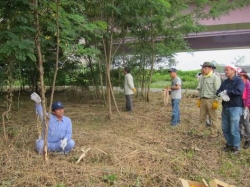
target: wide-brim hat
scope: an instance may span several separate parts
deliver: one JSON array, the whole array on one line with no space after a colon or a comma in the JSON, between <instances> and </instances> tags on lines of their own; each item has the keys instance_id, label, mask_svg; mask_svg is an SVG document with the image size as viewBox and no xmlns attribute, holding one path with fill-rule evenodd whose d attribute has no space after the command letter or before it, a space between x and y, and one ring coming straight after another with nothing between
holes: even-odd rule
<instances>
[{"instance_id":1,"label":"wide-brim hat","mask_svg":"<svg viewBox=\"0 0 250 187\"><path fill-rule=\"evenodd\" d=\"M214 68L215 67L213 63L209 62L204 62L202 66L201 64L202 67L207 67Z\"/></svg>"},{"instance_id":2,"label":"wide-brim hat","mask_svg":"<svg viewBox=\"0 0 250 187\"><path fill-rule=\"evenodd\" d=\"M249 78L249 77L247 73L243 68L240 72L238 72L239 77L240 76L245 76L248 80Z\"/></svg>"}]
</instances>

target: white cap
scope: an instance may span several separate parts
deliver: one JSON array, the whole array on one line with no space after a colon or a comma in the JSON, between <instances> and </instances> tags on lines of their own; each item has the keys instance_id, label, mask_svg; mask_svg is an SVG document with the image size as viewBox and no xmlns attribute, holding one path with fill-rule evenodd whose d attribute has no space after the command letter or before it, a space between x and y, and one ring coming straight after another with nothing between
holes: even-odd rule
<instances>
[{"instance_id":1,"label":"white cap","mask_svg":"<svg viewBox=\"0 0 250 187\"><path fill-rule=\"evenodd\" d=\"M242 69L238 67L237 67L233 64L228 64L224 67L229 67L233 69L237 72L239 72L237 73L241 72Z\"/></svg>"}]
</instances>

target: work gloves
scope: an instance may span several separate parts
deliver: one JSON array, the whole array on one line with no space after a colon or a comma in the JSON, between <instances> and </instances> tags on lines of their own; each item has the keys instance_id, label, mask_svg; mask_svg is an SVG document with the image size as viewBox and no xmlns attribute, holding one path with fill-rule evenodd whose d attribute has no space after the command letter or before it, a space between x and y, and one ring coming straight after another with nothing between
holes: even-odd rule
<instances>
[{"instance_id":1,"label":"work gloves","mask_svg":"<svg viewBox=\"0 0 250 187\"><path fill-rule=\"evenodd\" d=\"M134 88L131 90L135 93L137 91L136 88Z\"/></svg>"},{"instance_id":2,"label":"work gloves","mask_svg":"<svg viewBox=\"0 0 250 187\"><path fill-rule=\"evenodd\" d=\"M228 102L230 99L228 95L227 94L227 90L225 90L223 91L218 94L222 99L223 101Z\"/></svg>"},{"instance_id":3,"label":"work gloves","mask_svg":"<svg viewBox=\"0 0 250 187\"><path fill-rule=\"evenodd\" d=\"M243 116L244 120L246 120L248 115L249 115L249 109L248 108L244 108L243 111Z\"/></svg>"},{"instance_id":4,"label":"work gloves","mask_svg":"<svg viewBox=\"0 0 250 187\"><path fill-rule=\"evenodd\" d=\"M65 150L65 148L67 145L67 138L65 138L62 140L61 141L60 147L64 150Z\"/></svg>"},{"instance_id":5,"label":"work gloves","mask_svg":"<svg viewBox=\"0 0 250 187\"><path fill-rule=\"evenodd\" d=\"M214 100L212 105L212 109L214 109L214 110L218 108L219 102L216 100Z\"/></svg>"},{"instance_id":6,"label":"work gloves","mask_svg":"<svg viewBox=\"0 0 250 187\"><path fill-rule=\"evenodd\" d=\"M196 103L198 108L200 108L201 102L201 100L199 99L197 99L197 103Z\"/></svg>"},{"instance_id":7,"label":"work gloves","mask_svg":"<svg viewBox=\"0 0 250 187\"><path fill-rule=\"evenodd\" d=\"M33 92L30 97L31 97L31 99L37 103L40 103L41 102L41 98L40 97L37 93Z\"/></svg>"},{"instance_id":8,"label":"work gloves","mask_svg":"<svg viewBox=\"0 0 250 187\"><path fill-rule=\"evenodd\" d=\"M212 104L212 109L214 109L214 110L218 108L219 102L216 100L214 100ZM201 99L197 99L197 103L196 103L198 108L200 108L201 104Z\"/></svg>"}]
</instances>

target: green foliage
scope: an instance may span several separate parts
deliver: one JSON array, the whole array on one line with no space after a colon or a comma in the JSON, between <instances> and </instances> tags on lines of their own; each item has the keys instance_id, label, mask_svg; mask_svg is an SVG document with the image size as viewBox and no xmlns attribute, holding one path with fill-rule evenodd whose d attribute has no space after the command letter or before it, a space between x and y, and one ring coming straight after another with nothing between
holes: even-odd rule
<instances>
[{"instance_id":1,"label":"green foliage","mask_svg":"<svg viewBox=\"0 0 250 187\"><path fill-rule=\"evenodd\" d=\"M117 175L113 174L109 174L111 175L105 175L103 176L103 180L110 185L114 185L114 184L117 180L118 179Z\"/></svg>"},{"instance_id":2,"label":"green foliage","mask_svg":"<svg viewBox=\"0 0 250 187\"><path fill-rule=\"evenodd\" d=\"M135 187L141 187L140 177L137 177Z\"/></svg>"},{"instance_id":3,"label":"green foliage","mask_svg":"<svg viewBox=\"0 0 250 187\"><path fill-rule=\"evenodd\" d=\"M65 187L67 186L62 183L60 183L54 186L52 187Z\"/></svg>"},{"instance_id":4,"label":"green foliage","mask_svg":"<svg viewBox=\"0 0 250 187\"><path fill-rule=\"evenodd\" d=\"M152 83L151 87L154 88L161 88L171 85L171 78L169 74L168 69L161 69L156 71L155 71L152 78ZM196 89L196 88L198 84L198 80L195 78L196 74L201 70L184 71L180 71L182 70L178 71L178 76L181 78L182 82L182 89Z\"/></svg>"},{"instance_id":5,"label":"green foliage","mask_svg":"<svg viewBox=\"0 0 250 187\"><path fill-rule=\"evenodd\" d=\"M12 186L12 182L8 180L6 181L7 180L3 180L2 182L1 180L0 187L8 187Z\"/></svg>"},{"instance_id":6,"label":"green foliage","mask_svg":"<svg viewBox=\"0 0 250 187\"><path fill-rule=\"evenodd\" d=\"M229 161L224 161L221 165L221 166L219 170L219 174L224 174L222 175L230 176L232 178L236 178L234 177L240 176L240 168L234 167L234 164L232 163L228 160Z\"/></svg>"},{"instance_id":7,"label":"green foliage","mask_svg":"<svg viewBox=\"0 0 250 187\"><path fill-rule=\"evenodd\" d=\"M104 71L98 67L97 62L101 61L101 68L105 68L105 55L110 54L113 59L115 52L121 57L123 50L117 50L115 46L109 50L110 40L118 45L127 37L135 38L128 46L133 57L128 56L119 61L119 67L129 65L135 68L135 81L148 83L150 75L148 70L152 64L157 65L164 62L164 68L172 65L176 65L173 54L181 50L189 50L188 46L183 37L183 36L191 32L196 33L206 29L197 23L197 19L214 18L237 8L249 5L250 0L242 0L230 1L226 0L220 1L197 0L187 1L144 0L138 1L125 0L75 1L60 1L59 14L57 15L55 1L40 1L38 9L35 9L32 1L27 0L10 1L0 0L0 13L1 17L0 34L0 77L1 85L7 82L6 68L9 64L13 64L13 77L15 82L24 85L29 85L34 89L37 85L38 79L37 60L35 46L35 39L34 12L38 11L40 24L40 38L43 57L44 73L46 84L50 85L53 77L56 55L55 51L56 47L56 18L59 17L60 39L60 52L59 57L60 67L57 84L62 85L86 85L100 84L99 73L104 77ZM182 78L184 87L194 87L195 81L195 72L183 73L179 71L179 76ZM170 80L167 72L155 71L156 75L152 76L152 83ZM122 84L122 72L117 72L112 70L112 82L115 86ZM185 11L190 7L190 4L194 4L193 10L189 12ZM208 11L203 11L208 5L211 7ZM114 68L116 66L116 60L112 60ZM85 42L78 42L83 38ZM153 62L153 56L156 60Z\"/></svg>"}]
</instances>

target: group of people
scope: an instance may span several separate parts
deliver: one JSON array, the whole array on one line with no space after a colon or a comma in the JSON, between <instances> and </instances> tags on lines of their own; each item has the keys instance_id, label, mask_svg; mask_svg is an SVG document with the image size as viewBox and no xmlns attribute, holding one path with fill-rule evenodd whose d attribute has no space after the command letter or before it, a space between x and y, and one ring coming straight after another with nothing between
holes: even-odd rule
<instances>
[{"instance_id":1,"label":"group of people","mask_svg":"<svg viewBox=\"0 0 250 187\"><path fill-rule=\"evenodd\" d=\"M237 153L239 153L241 141L244 137L245 141L243 148L248 149L250 146L250 124L249 119L250 97L250 81L246 71L245 70L241 70L232 64L226 65L224 71L227 78L221 84L221 79L213 72L216 68L212 62L204 62L201 66L202 75L197 88L199 91L199 98L197 101L197 105L200 109L200 123L198 124L197 133L199 136L203 136L205 131L207 118L209 119L210 129L210 138L217 138L219 135L219 129L220 123L218 117L218 108L220 100L222 99L222 110L221 114L222 120L222 131L226 141L226 145L222 150ZM72 124L70 118L64 116L64 105L60 102L54 102L52 105L52 114L44 114L49 118L48 125L47 147L49 151L59 152L66 154L71 151L75 144L74 140L72 138ZM166 90L171 92L171 100L172 112L171 125L176 127L180 122L180 112L181 88L182 82L179 76L178 77L176 68L170 68L168 71L172 79L171 86L165 87ZM129 67L125 67L124 70L125 77L124 84L124 91L126 103L126 111L132 112L133 107L132 102L132 96L136 91L133 80ZM35 93L32 93L31 98L36 104L36 111L44 126L44 116L41 104L41 99L39 95ZM39 154L43 152L44 142L44 128L42 135L36 142L36 148Z\"/></svg>"},{"instance_id":2,"label":"group of people","mask_svg":"<svg viewBox=\"0 0 250 187\"><path fill-rule=\"evenodd\" d=\"M248 149L250 146L250 124L249 119L250 97L250 84L249 77L246 71L239 68L232 64L226 65L224 71L227 79L221 82L220 77L213 72L216 68L214 64L210 62L204 62L201 68L202 75L197 88L199 92L199 98L197 101L197 105L200 109L200 121L197 128L197 136L203 136L206 128L207 118L209 119L210 131L209 137L212 139L218 137L220 129L219 130L220 123L218 117L218 108L220 100L222 99L222 108L221 117L222 131L226 141L225 147L223 147L223 151L230 151L234 153L239 153L242 138L246 139L245 140L243 148ZM180 121L180 113L179 104L181 97L181 80L177 75L177 70L174 68L170 68L169 71L172 78L172 86L164 88L171 90L172 116L171 125L177 125Z\"/></svg>"}]
</instances>

